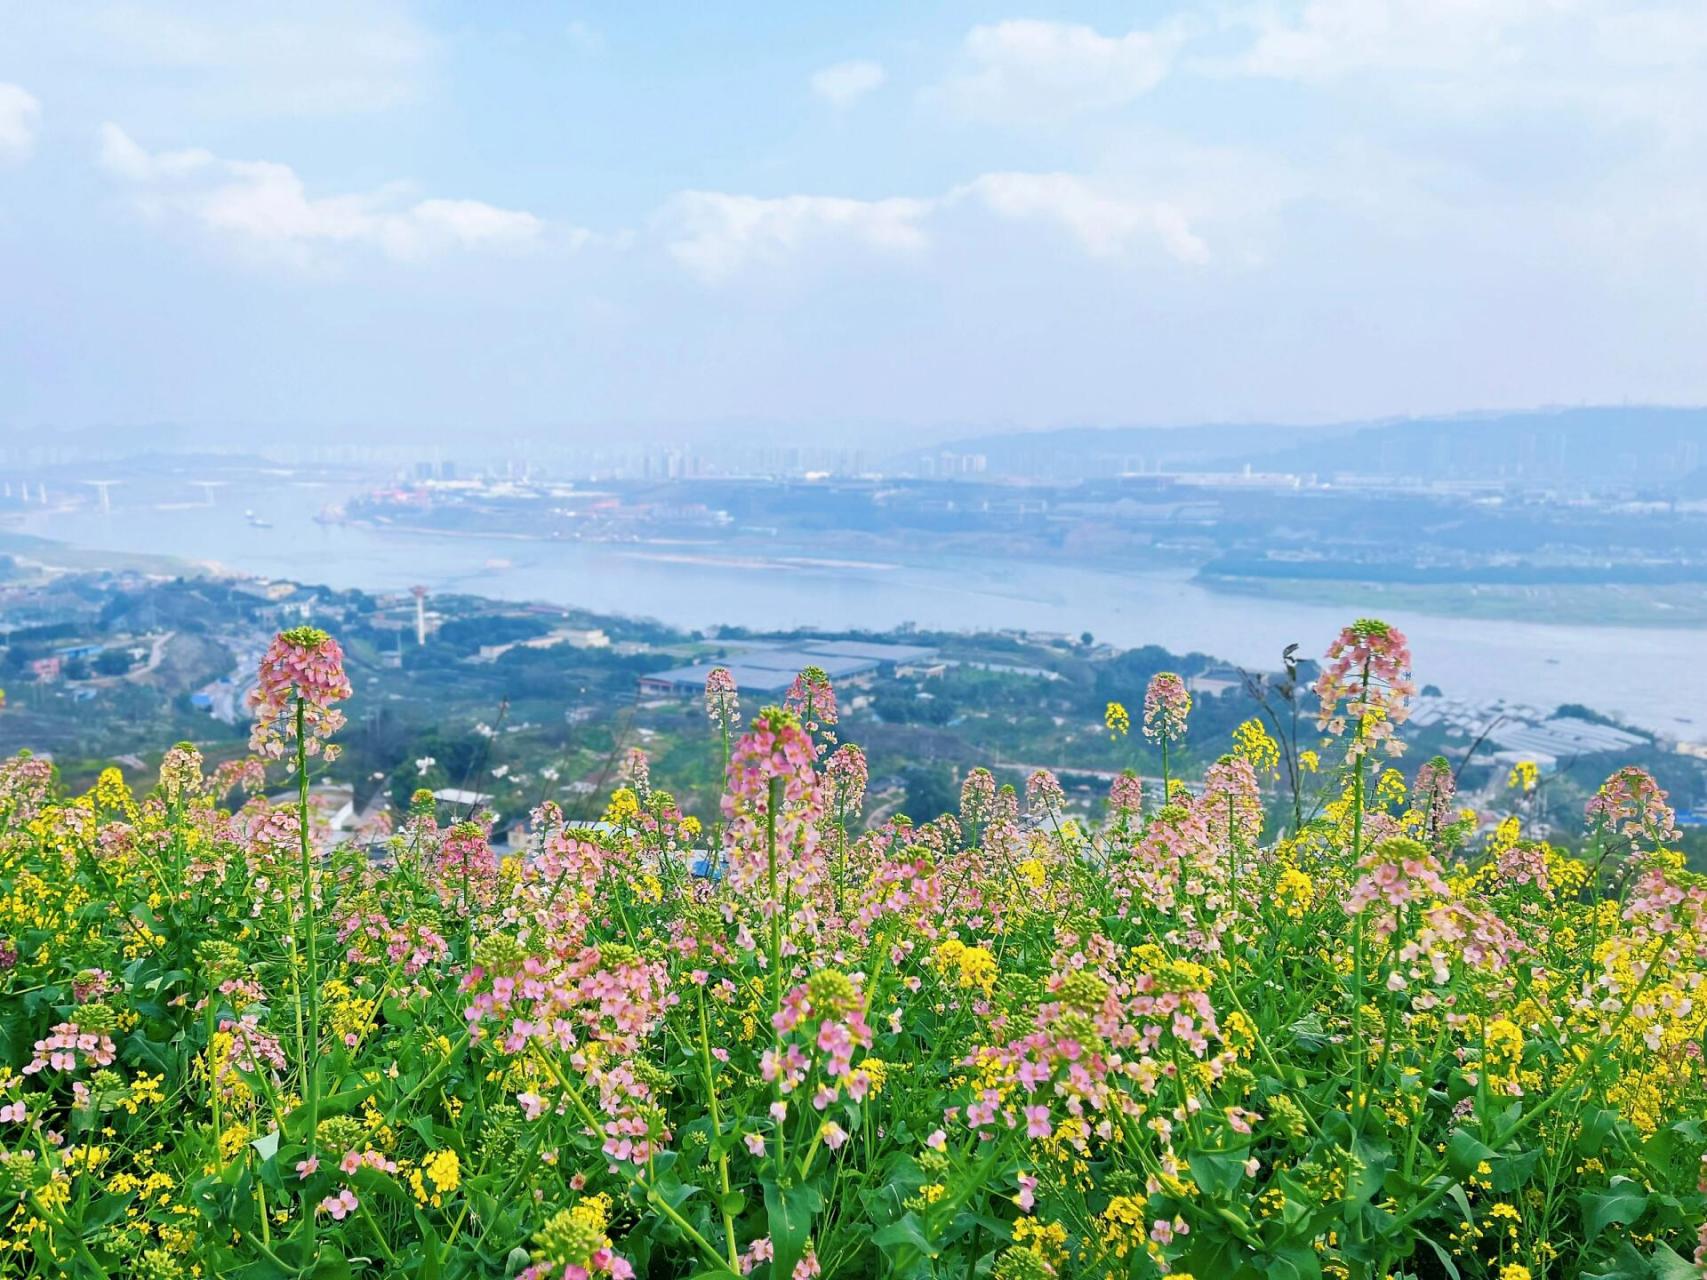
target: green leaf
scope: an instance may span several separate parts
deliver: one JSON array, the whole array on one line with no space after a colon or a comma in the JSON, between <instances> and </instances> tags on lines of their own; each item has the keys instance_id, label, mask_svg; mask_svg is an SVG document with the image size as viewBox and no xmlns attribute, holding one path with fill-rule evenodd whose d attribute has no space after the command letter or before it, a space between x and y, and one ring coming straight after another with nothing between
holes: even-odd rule
<instances>
[{"instance_id":1,"label":"green leaf","mask_svg":"<svg viewBox=\"0 0 1707 1280\"><path fill-rule=\"evenodd\" d=\"M1327 1045L1329 1038L1329 1033L1320 1015L1314 1011L1285 1028L1293 1037L1298 1047L1308 1052L1316 1052Z\"/></svg>"},{"instance_id":2,"label":"green leaf","mask_svg":"<svg viewBox=\"0 0 1707 1280\"><path fill-rule=\"evenodd\" d=\"M1348 1183L1347 1190L1349 1197L1358 1203L1365 1203L1373 1199L1380 1191L1387 1175L1394 1168L1395 1161L1391 1150L1360 1139L1353 1145L1360 1167Z\"/></svg>"},{"instance_id":3,"label":"green leaf","mask_svg":"<svg viewBox=\"0 0 1707 1280\"><path fill-rule=\"evenodd\" d=\"M877 1231L872 1237L872 1242L886 1254L894 1253L901 1245L910 1246L926 1258L935 1257L935 1247L924 1232L922 1223L916 1213L909 1211L899 1219Z\"/></svg>"},{"instance_id":4,"label":"green leaf","mask_svg":"<svg viewBox=\"0 0 1707 1280\"><path fill-rule=\"evenodd\" d=\"M1428 1236L1419 1235L1418 1238L1428 1245L1436 1255L1442 1267L1451 1280L1461 1280L1460 1273L1454 1263L1449 1252L1440 1244Z\"/></svg>"},{"instance_id":5,"label":"green leaf","mask_svg":"<svg viewBox=\"0 0 1707 1280\"><path fill-rule=\"evenodd\" d=\"M802 1257L811 1232L813 1215L823 1208L823 1200L817 1189L810 1185L780 1186L772 1180L765 1180L764 1193L769 1231L774 1251L772 1275L791 1276L795 1265Z\"/></svg>"},{"instance_id":6,"label":"green leaf","mask_svg":"<svg viewBox=\"0 0 1707 1280\"><path fill-rule=\"evenodd\" d=\"M1609 1269L1591 1272L1585 1269L1582 1273L1582 1280L1651 1280L1651 1268L1646 1260L1642 1258L1628 1241L1623 1241L1605 1266Z\"/></svg>"},{"instance_id":7,"label":"green leaf","mask_svg":"<svg viewBox=\"0 0 1707 1280\"><path fill-rule=\"evenodd\" d=\"M1494 1190L1502 1193L1515 1191L1530 1179L1541 1154L1540 1149L1536 1148L1495 1159L1492 1163L1493 1169L1491 1180Z\"/></svg>"},{"instance_id":8,"label":"green leaf","mask_svg":"<svg viewBox=\"0 0 1707 1280\"><path fill-rule=\"evenodd\" d=\"M1245 1150L1230 1152L1196 1152L1187 1157L1193 1180L1204 1193L1212 1198L1228 1198L1234 1194L1245 1177L1244 1166L1248 1155Z\"/></svg>"},{"instance_id":9,"label":"green leaf","mask_svg":"<svg viewBox=\"0 0 1707 1280\"><path fill-rule=\"evenodd\" d=\"M279 1148L281 1137L281 1131L275 1128L261 1137L253 1140L250 1145L258 1154L263 1162L273 1159Z\"/></svg>"},{"instance_id":10,"label":"green leaf","mask_svg":"<svg viewBox=\"0 0 1707 1280\"><path fill-rule=\"evenodd\" d=\"M123 1218L134 1196L128 1195L105 1195L85 1209L81 1218L81 1225L85 1231L93 1227L104 1226Z\"/></svg>"},{"instance_id":11,"label":"green leaf","mask_svg":"<svg viewBox=\"0 0 1707 1280\"><path fill-rule=\"evenodd\" d=\"M1595 1155L1601 1150L1618 1120L1618 1113L1609 1109L1592 1109L1584 1114L1577 1143L1578 1151L1584 1155Z\"/></svg>"},{"instance_id":12,"label":"green leaf","mask_svg":"<svg viewBox=\"0 0 1707 1280\"><path fill-rule=\"evenodd\" d=\"M441 1273L441 1248L437 1233L430 1219L423 1213L418 1210L413 1214L421 1236L422 1262L414 1274L421 1280L439 1280Z\"/></svg>"},{"instance_id":13,"label":"green leaf","mask_svg":"<svg viewBox=\"0 0 1707 1280\"><path fill-rule=\"evenodd\" d=\"M1474 1222L1475 1216L1466 1194L1461 1185L1455 1183L1448 1190L1448 1194L1459 1211L1461 1220Z\"/></svg>"},{"instance_id":14,"label":"green leaf","mask_svg":"<svg viewBox=\"0 0 1707 1280\"><path fill-rule=\"evenodd\" d=\"M658 1181L653 1188L662 1199L672 1208L679 1209L681 1205L700 1192L701 1188L696 1185L683 1183L672 1177Z\"/></svg>"},{"instance_id":15,"label":"green leaf","mask_svg":"<svg viewBox=\"0 0 1707 1280\"><path fill-rule=\"evenodd\" d=\"M1320 1255L1311 1245L1294 1245L1274 1252L1269 1265L1269 1274L1282 1280L1321 1280Z\"/></svg>"},{"instance_id":16,"label":"green leaf","mask_svg":"<svg viewBox=\"0 0 1707 1280\"><path fill-rule=\"evenodd\" d=\"M1580 1197L1587 1240L1592 1241L1608 1226L1613 1224L1630 1225L1639 1219L1647 1207L1648 1194L1640 1185L1627 1178L1620 1176L1612 1179L1611 1186L1604 1192L1583 1192Z\"/></svg>"},{"instance_id":17,"label":"green leaf","mask_svg":"<svg viewBox=\"0 0 1707 1280\"><path fill-rule=\"evenodd\" d=\"M1657 1248L1651 1260L1653 1269L1654 1280L1699 1280L1701 1272L1693 1263L1684 1259L1663 1242Z\"/></svg>"},{"instance_id":18,"label":"green leaf","mask_svg":"<svg viewBox=\"0 0 1707 1280\"><path fill-rule=\"evenodd\" d=\"M1496 1152L1464 1129L1454 1130L1447 1149L1448 1166L1456 1176L1463 1180L1476 1173L1483 1162L1492 1162Z\"/></svg>"}]
</instances>

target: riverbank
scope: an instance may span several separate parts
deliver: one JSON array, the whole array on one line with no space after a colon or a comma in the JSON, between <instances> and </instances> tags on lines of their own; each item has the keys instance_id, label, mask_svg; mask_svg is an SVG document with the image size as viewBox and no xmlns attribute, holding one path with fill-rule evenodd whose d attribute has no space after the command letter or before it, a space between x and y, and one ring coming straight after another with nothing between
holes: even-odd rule
<instances>
[{"instance_id":1,"label":"riverbank","mask_svg":"<svg viewBox=\"0 0 1707 1280\"><path fill-rule=\"evenodd\" d=\"M1572 586L1535 586L1459 584L1439 585L1397 584L1368 581L1328 581L1251 578L1200 573L1198 581L1210 591L1256 599L1322 606L1340 606L1377 601L1387 610L1403 610L1466 621L1499 620L1562 626L1606 626L1693 629L1707 627L1707 587L1695 584L1635 587L1611 584Z\"/></svg>"}]
</instances>

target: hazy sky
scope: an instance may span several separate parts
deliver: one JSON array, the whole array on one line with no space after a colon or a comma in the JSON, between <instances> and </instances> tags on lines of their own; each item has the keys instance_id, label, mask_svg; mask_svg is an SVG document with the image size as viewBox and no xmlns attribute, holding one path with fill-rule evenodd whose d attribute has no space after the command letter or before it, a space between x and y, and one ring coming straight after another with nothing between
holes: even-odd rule
<instances>
[{"instance_id":1,"label":"hazy sky","mask_svg":"<svg viewBox=\"0 0 1707 1280\"><path fill-rule=\"evenodd\" d=\"M1707 402L1707 5L1700 0L1338 0L1241 4L411 4L381 0L153 3L0 0L0 426L159 422L333 424L378 431L794 422L823 439L884 427L1327 418L1582 401Z\"/></svg>"}]
</instances>

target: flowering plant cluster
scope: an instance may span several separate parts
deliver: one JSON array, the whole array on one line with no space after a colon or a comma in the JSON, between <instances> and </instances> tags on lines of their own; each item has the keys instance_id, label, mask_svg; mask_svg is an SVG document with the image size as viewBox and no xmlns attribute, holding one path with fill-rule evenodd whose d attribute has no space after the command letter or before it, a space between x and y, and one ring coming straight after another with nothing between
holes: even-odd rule
<instances>
[{"instance_id":1,"label":"flowering plant cluster","mask_svg":"<svg viewBox=\"0 0 1707 1280\"><path fill-rule=\"evenodd\" d=\"M307 629L281 635L262 661L255 750L293 756L299 804L226 806L235 786L261 791L255 763L213 772L184 744L164 753L158 787L137 796L111 771L84 795L64 795L46 763L25 753L0 766L0 1276L275 1277L974 1277L1129 1277L1138 1280L1624 1277L1681 1280L1707 1265L1707 883L1683 871L1666 796L1641 770L1619 770L1591 800L1576 854L1529 837L1516 813L1483 837L1457 807L1449 765L1390 768L1411 685L1404 636L1365 620L1336 639L1318 687L1328 799L1316 818L1271 826L1276 746L1254 725L1201 778L1172 776L1191 706L1180 678L1160 675L1143 696L1143 730L1162 779L1116 775L1103 812L1078 813L1045 769L1015 787L973 769L956 813L864 823L865 755L830 738L837 703L823 672L804 672L788 703L737 722L734 681L714 673L707 704L726 785L705 826L682 814L639 756L596 835L542 804L522 853L493 849L489 814L440 825L428 795L373 853L309 846L309 760L325 761L350 687L335 640ZM1128 714L1112 703L1106 727L1124 737Z\"/></svg>"}]
</instances>

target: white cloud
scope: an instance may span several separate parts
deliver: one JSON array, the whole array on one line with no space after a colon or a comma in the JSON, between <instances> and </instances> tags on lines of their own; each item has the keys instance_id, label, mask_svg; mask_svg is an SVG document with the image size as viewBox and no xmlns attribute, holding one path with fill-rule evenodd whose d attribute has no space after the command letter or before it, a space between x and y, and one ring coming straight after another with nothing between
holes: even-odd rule
<instances>
[{"instance_id":1,"label":"white cloud","mask_svg":"<svg viewBox=\"0 0 1707 1280\"><path fill-rule=\"evenodd\" d=\"M928 241L920 225L934 206L931 200L900 197L873 200L801 195L767 198L707 191L686 191L674 197L664 211L668 251L681 265L707 283L719 283L752 264L776 264L809 249L845 245L886 253L910 253L923 248Z\"/></svg>"},{"instance_id":2,"label":"white cloud","mask_svg":"<svg viewBox=\"0 0 1707 1280\"><path fill-rule=\"evenodd\" d=\"M1179 208L1166 202L1127 199L1098 189L1078 176L1065 173L1004 173L984 174L955 192L955 198L973 197L997 215L1014 220L1041 220L1054 223L1069 233L1087 254L1100 258L1117 257L1146 242L1159 242L1170 255L1186 263L1199 264L1209 261L1211 251Z\"/></svg>"},{"instance_id":3,"label":"white cloud","mask_svg":"<svg viewBox=\"0 0 1707 1280\"><path fill-rule=\"evenodd\" d=\"M365 193L310 197L299 175L290 166L274 162L226 160L200 149L150 153L116 125L108 122L100 128L100 162L109 173L131 185L137 207L150 216L182 220L248 248L303 263L334 247L367 247L395 260L415 260L454 249L524 249L539 243L546 229L544 221L529 212L503 209L478 201L434 198L411 200L400 185ZM574 244L586 239L586 232L571 232Z\"/></svg>"},{"instance_id":4,"label":"white cloud","mask_svg":"<svg viewBox=\"0 0 1707 1280\"><path fill-rule=\"evenodd\" d=\"M939 196L861 199L800 195L769 198L705 191L681 192L668 203L662 217L666 248L679 264L707 284L721 284L752 268L781 268L812 254L824 259L849 250L910 259L930 247L934 223L956 210L977 209L1008 221L1053 224L1085 254L1102 259L1126 257L1154 244L1179 261L1198 265L1210 259L1210 249L1181 208L1167 201L1128 198L1070 173L999 172L982 175Z\"/></svg>"},{"instance_id":5,"label":"white cloud","mask_svg":"<svg viewBox=\"0 0 1707 1280\"><path fill-rule=\"evenodd\" d=\"M186 111L232 118L263 116L320 116L389 108L418 99L435 61L439 44L416 20L406 0L297 0L283 5L264 0L227 0L211 5L168 0L93 0L75 5L21 4L6 8L6 40L16 56L67 77L83 97L110 95L127 103L127 112L158 118L180 118Z\"/></svg>"},{"instance_id":6,"label":"white cloud","mask_svg":"<svg viewBox=\"0 0 1707 1280\"><path fill-rule=\"evenodd\" d=\"M40 104L35 97L18 85L0 82L0 161L22 160L28 157L33 149L41 114Z\"/></svg>"},{"instance_id":7,"label":"white cloud","mask_svg":"<svg viewBox=\"0 0 1707 1280\"><path fill-rule=\"evenodd\" d=\"M99 132L99 162L110 173L138 183L152 182L180 177L216 164L218 160L211 153L200 149L151 153L145 150L118 126L109 122L103 125Z\"/></svg>"},{"instance_id":8,"label":"white cloud","mask_svg":"<svg viewBox=\"0 0 1707 1280\"><path fill-rule=\"evenodd\" d=\"M838 107L847 107L885 83L885 72L880 64L866 60L853 60L832 65L816 71L810 79L811 88L818 97Z\"/></svg>"},{"instance_id":9,"label":"white cloud","mask_svg":"<svg viewBox=\"0 0 1707 1280\"><path fill-rule=\"evenodd\" d=\"M1106 36L1085 25L1036 20L1011 20L974 27L966 37L963 52L968 67L934 92L954 112L967 118L1021 123L1118 107L1152 90L1164 79L1186 35L1178 22L1153 30L1136 30L1121 36Z\"/></svg>"},{"instance_id":10,"label":"white cloud","mask_svg":"<svg viewBox=\"0 0 1707 1280\"><path fill-rule=\"evenodd\" d=\"M1326 79L1355 74L1400 71L1460 73L1523 60L1524 42L1511 40L1514 32L1553 19L1570 19L1585 6L1572 0L1310 0L1291 18L1269 9L1251 17L1257 37L1238 65L1248 73L1300 79Z\"/></svg>"},{"instance_id":11,"label":"white cloud","mask_svg":"<svg viewBox=\"0 0 1707 1280\"><path fill-rule=\"evenodd\" d=\"M1389 97L1416 101L1434 117L1496 124L1515 108L1531 118L1570 110L1591 126L1639 121L1674 139L1700 133L1707 110L1707 82L1700 70L1707 53L1707 6L1696 0L1309 0L1291 13L1267 7L1246 11L1234 20L1253 34L1248 48L1232 58L1205 58L1203 70L1292 80L1313 85L1362 83Z\"/></svg>"}]
</instances>

